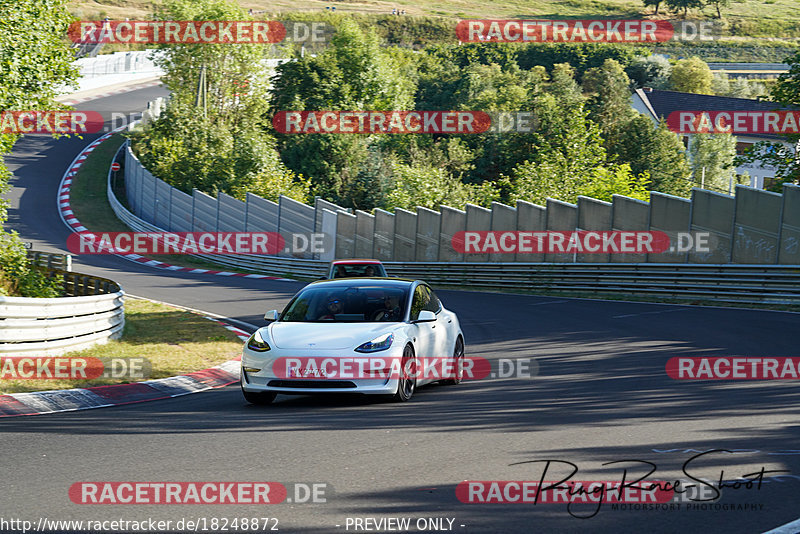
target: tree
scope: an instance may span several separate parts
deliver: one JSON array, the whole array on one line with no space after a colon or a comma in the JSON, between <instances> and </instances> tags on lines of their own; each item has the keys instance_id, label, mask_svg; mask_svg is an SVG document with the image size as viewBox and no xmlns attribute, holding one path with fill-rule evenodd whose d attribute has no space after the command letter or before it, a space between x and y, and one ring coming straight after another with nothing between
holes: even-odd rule
<instances>
[{"instance_id":1,"label":"tree","mask_svg":"<svg viewBox=\"0 0 800 534\"><path fill-rule=\"evenodd\" d=\"M162 79L172 93L172 101L194 104L197 100L198 84L203 70L208 96L197 113L204 113L216 123L222 123L236 131L256 127L260 118L268 109L268 85L263 76L263 63L269 56L270 44L221 44L200 43L196 44L159 44L159 54L155 56L155 62L166 72ZM242 9L227 0L168 0L158 12L157 18L161 20L244 20L248 18Z\"/></svg>"},{"instance_id":2,"label":"tree","mask_svg":"<svg viewBox=\"0 0 800 534\"><path fill-rule=\"evenodd\" d=\"M630 164L632 174L638 175L647 173L651 181L648 189L678 196L686 196L691 188L691 173L683 144L677 135L668 129L664 121L655 126L647 116L639 114L624 128L627 134L619 146L617 161Z\"/></svg>"},{"instance_id":3,"label":"tree","mask_svg":"<svg viewBox=\"0 0 800 534\"><path fill-rule=\"evenodd\" d=\"M714 190L720 192L727 192L729 188L729 181L735 168L736 146L736 137L729 134L695 134L691 139L689 149L695 185L703 184L706 189Z\"/></svg>"},{"instance_id":4,"label":"tree","mask_svg":"<svg viewBox=\"0 0 800 534\"><path fill-rule=\"evenodd\" d=\"M590 69L585 73L583 81L583 92L588 95L588 102L589 118L600 125L605 147L608 153L617 154L617 146L627 134L626 129L627 124L635 117L636 112L631 108L630 97L630 81L621 64L612 59L607 59L602 66Z\"/></svg>"},{"instance_id":5,"label":"tree","mask_svg":"<svg viewBox=\"0 0 800 534\"><path fill-rule=\"evenodd\" d=\"M785 72L779 76L778 80L772 89L771 96L773 100L787 106L791 106L800 107L800 51L784 61L790 66L789 71Z\"/></svg>"},{"instance_id":6,"label":"tree","mask_svg":"<svg viewBox=\"0 0 800 534\"><path fill-rule=\"evenodd\" d=\"M728 0L706 0L708 5L713 5L716 10L716 18L720 19L722 18L721 13L721 7L729 7L731 2Z\"/></svg>"},{"instance_id":7,"label":"tree","mask_svg":"<svg viewBox=\"0 0 800 534\"><path fill-rule=\"evenodd\" d=\"M639 57L633 60L631 64L626 68L626 72L637 87L650 87L656 89L665 89L668 87L672 66L668 59L662 55L655 54L647 57Z\"/></svg>"},{"instance_id":8,"label":"tree","mask_svg":"<svg viewBox=\"0 0 800 534\"><path fill-rule=\"evenodd\" d=\"M576 76L579 80L585 71L592 68L601 66L606 59L614 59L627 68L636 57L649 54L648 48L631 46L626 44L608 43L530 43L519 48L517 62L521 69L529 69L535 66L544 66L549 73L557 63L569 63L575 71Z\"/></svg>"},{"instance_id":9,"label":"tree","mask_svg":"<svg viewBox=\"0 0 800 534\"><path fill-rule=\"evenodd\" d=\"M726 96L730 95L731 91L731 85L729 77L725 72L713 72L712 89L712 93L718 96Z\"/></svg>"},{"instance_id":10,"label":"tree","mask_svg":"<svg viewBox=\"0 0 800 534\"><path fill-rule=\"evenodd\" d=\"M730 89L729 96L740 98L746 98L751 99L758 98L766 94L767 90L765 84L762 82L748 80L744 78L735 78L730 84Z\"/></svg>"},{"instance_id":11,"label":"tree","mask_svg":"<svg viewBox=\"0 0 800 534\"><path fill-rule=\"evenodd\" d=\"M423 166L419 167L398 163L392 163L392 185L386 199L387 207L392 208L398 207L411 210L418 206L438 209L440 205L461 206L468 202L486 206L490 205L492 201L499 199L499 193L489 182L479 185L465 184L452 178L443 169Z\"/></svg>"},{"instance_id":12,"label":"tree","mask_svg":"<svg viewBox=\"0 0 800 534\"><path fill-rule=\"evenodd\" d=\"M273 80L272 104L275 111L367 110L372 111L412 109L415 85L395 54L381 47L375 31L364 31L353 21L345 18L339 26L329 48L317 56L296 57L294 61L280 65ZM370 136L355 134L342 135L330 134L295 135L278 135L283 160L292 171L311 177L314 193L341 203L352 205L352 200L346 198L345 192L354 190L349 183L356 178L369 157Z\"/></svg>"},{"instance_id":13,"label":"tree","mask_svg":"<svg viewBox=\"0 0 800 534\"><path fill-rule=\"evenodd\" d=\"M653 14L658 15L659 7L663 0L643 0L643 3L645 7L646 7L654 6L655 10Z\"/></svg>"},{"instance_id":14,"label":"tree","mask_svg":"<svg viewBox=\"0 0 800 534\"><path fill-rule=\"evenodd\" d=\"M672 89L676 91L703 94L712 94L713 73L705 62L695 56L688 59L679 60L672 70L670 77L670 82Z\"/></svg>"},{"instance_id":15,"label":"tree","mask_svg":"<svg viewBox=\"0 0 800 534\"><path fill-rule=\"evenodd\" d=\"M274 138L267 133L265 117L269 108L268 86L263 77L263 62L268 57L269 45L249 44L179 44L162 46L157 61L165 70L164 80L173 93L166 110L144 131L133 135L134 149L144 165L155 175L187 193L196 188L212 195L223 192L242 200L250 191L273 199L282 194L301 200L308 199L308 182L284 167L276 150ZM243 20L247 15L235 5L224 0L169 0L157 16L166 20ZM205 82L207 99L198 103L198 85Z\"/></svg>"},{"instance_id":16,"label":"tree","mask_svg":"<svg viewBox=\"0 0 800 534\"><path fill-rule=\"evenodd\" d=\"M0 110L50 110L62 107L54 99L61 87L73 84L77 73L72 64L74 58L65 37L72 18L68 12L66 0L0 0L0 12L2 16L0 23ZM1 229L7 218L7 201L0 198L0 294L15 294L21 296L57 296L59 280L47 280L42 272L29 266L23 244L14 232L7 233ZM2 158L10 153L18 136L0 133L0 195L7 193L10 174Z\"/></svg>"},{"instance_id":17,"label":"tree","mask_svg":"<svg viewBox=\"0 0 800 534\"><path fill-rule=\"evenodd\" d=\"M632 174L630 166L626 164L596 168L591 176L581 187L580 194L589 197L610 202L615 194L646 201L649 201L650 194L648 189L649 179L648 173Z\"/></svg>"},{"instance_id":18,"label":"tree","mask_svg":"<svg viewBox=\"0 0 800 534\"><path fill-rule=\"evenodd\" d=\"M514 64L505 69L495 63L487 65L473 64L462 70L459 82L454 86L453 103L457 109L482 111L493 113L499 118L499 113L531 110L534 96L542 90L546 77L544 69L536 67L530 70L522 70ZM528 156L528 149L525 145L525 136L512 132L489 132L476 136L462 136L474 157L474 171L469 174L469 181L479 182L496 178L501 174L510 172L513 167Z\"/></svg>"},{"instance_id":19,"label":"tree","mask_svg":"<svg viewBox=\"0 0 800 534\"><path fill-rule=\"evenodd\" d=\"M688 16L688 10L694 8L702 8L704 4L704 0L666 0L667 6L672 10L676 12L680 11L682 9L684 12L684 16Z\"/></svg>"},{"instance_id":20,"label":"tree","mask_svg":"<svg viewBox=\"0 0 800 534\"><path fill-rule=\"evenodd\" d=\"M518 199L540 201L549 196L567 200L576 198L586 177L593 175L596 169L606 164L606 152L603 148L600 127L589 118L586 101L574 79L574 70L569 65L559 64L554 67L551 82L544 93L534 99L534 110L539 122L538 131L530 135L530 157L515 167L509 177L510 189L507 201Z\"/></svg>"},{"instance_id":21,"label":"tree","mask_svg":"<svg viewBox=\"0 0 800 534\"><path fill-rule=\"evenodd\" d=\"M732 81L726 73L715 72L712 84L714 94L720 96L726 96L738 98L753 99L761 96L766 92L766 88L764 84L760 82L752 82L744 78L735 78Z\"/></svg>"},{"instance_id":22,"label":"tree","mask_svg":"<svg viewBox=\"0 0 800 534\"><path fill-rule=\"evenodd\" d=\"M622 195L649 201L649 192L647 188L649 176L646 172L635 176L628 165L599 165L593 168L582 170L581 174L564 173L567 163L561 154L544 155L538 162L524 162L514 170L512 181L512 200L519 199L544 205L547 198L554 198L562 201L575 203L580 195L608 201L612 200L614 194Z\"/></svg>"}]
</instances>

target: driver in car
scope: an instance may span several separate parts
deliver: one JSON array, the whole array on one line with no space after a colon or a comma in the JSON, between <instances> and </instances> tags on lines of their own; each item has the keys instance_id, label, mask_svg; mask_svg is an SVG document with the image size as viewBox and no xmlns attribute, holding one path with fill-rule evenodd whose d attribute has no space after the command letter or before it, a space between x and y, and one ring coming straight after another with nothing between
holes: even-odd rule
<instances>
[{"instance_id":1,"label":"driver in car","mask_svg":"<svg viewBox=\"0 0 800 534\"><path fill-rule=\"evenodd\" d=\"M400 320L401 311L399 305L395 305L394 300L389 296L384 296L384 307L376 312L374 316L374 321L396 321Z\"/></svg>"},{"instance_id":2,"label":"driver in car","mask_svg":"<svg viewBox=\"0 0 800 534\"><path fill-rule=\"evenodd\" d=\"M343 303L341 297L330 297L327 302L326 307L322 314L317 320L335 320L335 315L343 313Z\"/></svg>"}]
</instances>

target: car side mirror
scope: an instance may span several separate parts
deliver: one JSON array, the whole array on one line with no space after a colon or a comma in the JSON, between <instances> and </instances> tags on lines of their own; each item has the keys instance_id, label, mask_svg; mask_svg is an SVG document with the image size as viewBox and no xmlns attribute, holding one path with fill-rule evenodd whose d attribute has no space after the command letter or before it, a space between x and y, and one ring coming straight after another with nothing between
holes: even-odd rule
<instances>
[{"instance_id":1,"label":"car side mirror","mask_svg":"<svg viewBox=\"0 0 800 534\"><path fill-rule=\"evenodd\" d=\"M414 321L415 323L420 322L431 322L436 321L436 314L433 312L428 310L424 310L419 313L418 319Z\"/></svg>"},{"instance_id":2,"label":"car side mirror","mask_svg":"<svg viewBox=\"0 0 800 534\"><path fill-rule=\"evenodd\" d=\"M277 310L270 310L264 315L264 319L267 321L273 322L278 320L279 314Z\"/></svg>"}]
</instances>

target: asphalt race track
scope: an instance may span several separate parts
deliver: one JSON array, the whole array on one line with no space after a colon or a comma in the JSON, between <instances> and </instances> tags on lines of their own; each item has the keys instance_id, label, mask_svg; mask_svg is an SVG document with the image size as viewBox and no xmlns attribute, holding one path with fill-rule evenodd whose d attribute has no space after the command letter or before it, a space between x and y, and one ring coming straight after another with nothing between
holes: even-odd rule
<instances>
[{"instance_id":1,"label":"asphalt race track","mask_svg":"<svg viewBox=\"0 0 800 534\"><path fill-rule=\"evenodd\" d=\"M271 517L283 532L388 532L391 523L356 522L356 518L411 518L411 531L423 531L490 532L765 532L800 517L800 392L797 381L675 381L666 376L665 363L672 356L799 356L797 337L800 314L466 292L440 291L444 304L460 316L469 355L495 359L533 358L539 363L537 377L477 380L453 387L434 385L420 389L409 404L384 403L358 397L280 397L266 408L246 404L237 386L167 400L110 408L0 420L0 517L32 520L172 520L205 518L208 532L213 518ZM621 460L650 461L658 468L647 480L684 480L683 464L702 451L725 449L691 461L686 473L719 482L766 470L786 470L785 476L765 475L760 487L725 489L717 503L677 503L670 509L612 509L612 505L520 504L469 504L458 501L455 488L461 481L539 480L545 465L534 460L560 460L579 466L573 480L619 480L626 467L629 479L645 475L643 464L600 465ZM282 307L302 283L165 272L115 257L93 256L75 259L75 270L113 278L129 293L204 310L260 326L265 310ZM9 226L41 250L64 251L68 232L56 210L56 187L76 153L97 136L65 140L33 135L20 140L8 162L14 174ZM67 495L71 485L80 481L273 481L285 484L295 502L270 505L77 505ZM138 111L165 89L150 88L88 102L76 107L109 113ZM325 484L325 503L297 503L294 483ZM553 464L546 481L567 476L566 464ZM425 520L444 517L438 530Z\"/></svg>"}]
</instances>

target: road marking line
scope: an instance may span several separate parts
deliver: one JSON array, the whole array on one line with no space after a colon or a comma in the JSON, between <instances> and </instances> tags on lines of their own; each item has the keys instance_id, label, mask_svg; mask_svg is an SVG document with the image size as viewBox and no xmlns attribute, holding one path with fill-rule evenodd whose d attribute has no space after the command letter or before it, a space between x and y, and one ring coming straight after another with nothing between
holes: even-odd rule
<instances>
[{"instance_id":1,"label":"road marking line","mask_svg":"<svg viewBox=\"0 0 800 534\"><path fill-rule=\"evenodd\" d=\"M612 318L623 318L637 316L642 315L657 314L673 312L680 311L686 311L686 308L677 308L673 309L660 311L646 312L631 314L612 316Z\"/></svg>"}]
</instances>

